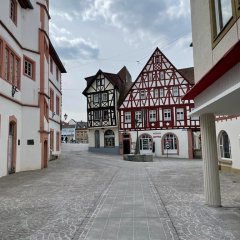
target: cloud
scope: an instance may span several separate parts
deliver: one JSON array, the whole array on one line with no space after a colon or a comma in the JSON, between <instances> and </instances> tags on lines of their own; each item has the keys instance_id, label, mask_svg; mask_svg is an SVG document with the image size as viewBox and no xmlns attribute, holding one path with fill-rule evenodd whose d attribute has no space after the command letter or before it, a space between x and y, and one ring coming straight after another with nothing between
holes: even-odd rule
<instances>
[{"instance_id":1,"label":"cloud","mask_svg":"<svg viewBox=\"0 0 240 240\"><path fill-rule=\"evenodd\" d=\"M99 55L99 50L98 46L82 38L77 38L71 39L64 37L55 37L54 40L55 46L57 50L57 51L62 58L66 60L73 60L80 59L83 61L94 59L98 59Z\"/></svg>"},{"instance_id":2,"label":"cloud","mask_svg":"<svg viewBox=\"0 0 240 240\"><path fill-rule=\"evenodd\" d=\"M91 21L100 24L110 25L123 31L123 36L127 39L129 43L135 43L140 40L144 41L145 37L149 40L156 41L156 39L161 38L171 39L181 33L191 32L190 17L190 9L189 0L138 0L140 1L132 0L83 0L85 1L77 0L58 0L53 2L54 12L58 11L57 15L69 21L73 21L73 19L80 19L86 22ZM129 33L129 37L125 35Z\"/></svg>"}]
</instances>

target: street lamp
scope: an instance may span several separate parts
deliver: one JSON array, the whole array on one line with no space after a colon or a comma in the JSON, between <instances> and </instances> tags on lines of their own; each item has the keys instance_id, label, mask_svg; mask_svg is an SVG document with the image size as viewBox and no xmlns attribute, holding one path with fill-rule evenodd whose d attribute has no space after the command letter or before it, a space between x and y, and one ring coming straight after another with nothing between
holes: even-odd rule
<instances>
[{"instance_id":1,"label":"street lamp","mask_svg":"<svg viewBox=\"0 0 240 240\"><path fill-rule=\"evenodd\" d=\"M140 154L139 143L138 131L139 125L140 123L138 119L135 119L135 127L137 132L137 136L135 150L135 154L137 154L135 155Z\"/></svg>"},{"instance_id":2,"label":"street lamp","mask_svg":"<svg viewBox=\"0 0 240 240\"><path fill-rule=\"evenodd\" d=\"M68 115L65 113L64 115L64 119L67 120Z\"/></svg>"}]
</instances>

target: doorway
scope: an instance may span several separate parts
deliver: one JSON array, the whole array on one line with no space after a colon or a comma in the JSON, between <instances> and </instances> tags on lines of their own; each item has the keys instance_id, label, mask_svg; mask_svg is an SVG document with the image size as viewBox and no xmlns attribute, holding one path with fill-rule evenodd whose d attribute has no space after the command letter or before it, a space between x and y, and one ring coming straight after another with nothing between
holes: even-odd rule
<instances>
[{"instance_id":1,"label":"doorway","mask_svg":"<svg viewBox=\"0 0 240 240\"><path fill-rule=\"evenodd\" d=\"M14 122L10 122L9 125L8 145L8 155L7 166L8 174L11 174L16 172L16 124Z\"/></svg>"},{"instance_id":2,"label":"doorway","mask_svg":"<svg viewBox=\"0 0 240 240\"><path fill-rule=\"evenodd\" d=\"M48 142L46 139L44 142L44 152L43 156L44 158L43 163L44 163L43 167L46 168L47 168L48 164Z\"/></svg>"}]
</instances>

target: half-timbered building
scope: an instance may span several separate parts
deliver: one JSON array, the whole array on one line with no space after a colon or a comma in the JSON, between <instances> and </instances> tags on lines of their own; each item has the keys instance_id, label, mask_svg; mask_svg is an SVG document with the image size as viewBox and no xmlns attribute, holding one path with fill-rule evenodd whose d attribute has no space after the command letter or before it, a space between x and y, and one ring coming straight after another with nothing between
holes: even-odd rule
<instances>
[{"instance_id":1,"label":"half-timbered building","mask_svg":"<svg viewBox=\"0 0 240 240\"><path fill-rule=\"evenodd\" d=\"M195 135L196 140L200 134L194 133L199 131L199 119L187 117L189 113L194 107L194 102L191 100L184 101L180 98L193 86L193 68L179 69L178 71L162 52L157 48L152 55L132 86L119 108L121 137L119 138L122 146L121 153L129 153L134 150L138 133L140 142L139 146L141 154L149 154L155 152L155 156L164 156L171 155L175 157L179 157L192 158L194 145L198 145L193 140Z\"/></svg>"},{"instance_id":2,"label":"half-timbered building","mask_svg":"<svg viewBox=\"0 0 240 240\"><path fill-rule=\"evenodd\" d=\"M85 78L87 82L87 86L83 92L87 99L87 112L88 118L89 140L89 151L110 153L119 154L119 146L118 123L118 101L124 91L131 81L131 77L126 67L123 67L117 74L109 73L99 70L96 75Z\"/></svg>"}]
</instances>

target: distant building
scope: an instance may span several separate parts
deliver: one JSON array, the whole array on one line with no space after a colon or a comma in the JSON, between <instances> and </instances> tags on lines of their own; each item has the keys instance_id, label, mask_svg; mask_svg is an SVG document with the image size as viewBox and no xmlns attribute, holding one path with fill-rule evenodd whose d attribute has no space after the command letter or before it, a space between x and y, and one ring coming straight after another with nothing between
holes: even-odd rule
<instances>
[{"instance_id":1,"label":"distant building","mask_svg":"<svg viewBox=\"0 0 240 240\"><path fill-rule=\"evenodd\" d=\"M62 141L65 141L67 138L67 142L72 142L70 141L75 140L75 133L77 122L75 120L71 119L68 123L64 122L62 124L62 136L61 134Z\"/></svg>"},{"instance_id":2,"label":"distant building","mask_svg":"<svg viewBox=\"0 0 240 240\"><path fill-rule=\"evenodd\" d=\"M83 122L81 121L76 123L75 136L75 140L79 142L80 143L88 143L88 131L87 122Z\"/></svg>"},{"instance_id":3,"label":"distant building","mask_svg":"<svg viewBox=\"0 0 240 240\"><path fill-rule=\"evenodd\" d=\"M61 73L65 73L66 71L51 42L49 36L49 22L50 18L48 1L44 0L6 0L1 1L0 14L0 153L0 177L12 173L43 168L47 167L49 158L51 153L59 155L61 150L60 145L61 88Z\"/></svg>"},{"instance_id":4,"label":"distant building","mask_svg":"<svg viewBox=\"0 0 240 240\"><path fill-rule=\"evenodd\" d=\"M100 70L93 76L85 78L87 83L87 86L83 92L87 99L88 131L89 129L89 151L106 153L119 154L119 130L118 107L118 103L126 89L131 83L131 77L126 67L124 67L116 74L104 72Z\"/></svg>"},{"instance_id":5,"label":"distant building","mask_svg":"<svg viewBox=\"0 0 240 240\"><path fill-rule=\"evenodd\" d=\"M126 154L135 152L137 137L138 134L140 142L139 146L140 154L153 154L159 157L165 157L169 156L177 158L188 158L199 157L201 153L199 141L199 119L187 116L194 107L194 102L190 100L183 101L182 98L186 92L192 88L194 82L193 73L193 68L180 69L176 69L163 53L157 48L152 55L121 103L119 109L120 147L120 153Z\"/></svg>"}]
</instances>

